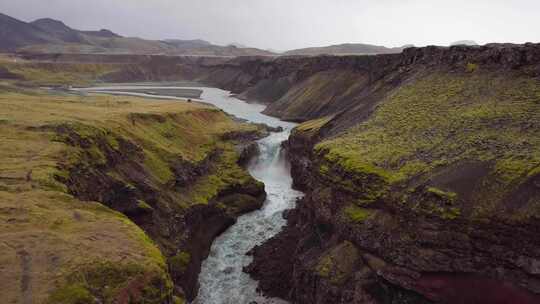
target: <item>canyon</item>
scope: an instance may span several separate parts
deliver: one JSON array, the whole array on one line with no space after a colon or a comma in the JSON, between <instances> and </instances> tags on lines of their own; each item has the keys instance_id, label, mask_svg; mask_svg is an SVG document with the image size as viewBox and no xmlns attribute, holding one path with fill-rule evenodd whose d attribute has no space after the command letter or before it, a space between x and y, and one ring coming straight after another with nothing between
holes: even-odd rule
<instances>
[{"instance_id":1,"label":"canyon","mask_svg":"<svg viewBox=\"0 0 540 304\"><path fill-rule=\"evenodd\" d=\"M217 58L122 55L48 54L20 54L5 58L2 65L4 81L0 88L9 94L16 88L57 87L60 93L69 85L84 86L104 82L166 82L191 81L233 92L237 98L267 105L264 114L299 123L283 146L291 163L292 184L306 194L293 210L285 212L286 226L277 235L250 251L254 261L243 269L259 282L259 290L266 295L300 303L539 303L540 291L539 271L540 137L540 44L496 44L481 46L407 48L402 53L367 56L257 57ZM268 127L243 124L215 110L203 109L181 115L196 115L196 120L167 115L125 113L123 131L133 122L163 139L152 142L138 134L109 133L110 125L89 126L40 124L35 130L54 133L57 140L79 153L57 166L64 172L54 178L72 196L83 201L96 201L124 214L154 240L167 262L155 286L168 296L150 301L158 303L195 299L200 267L209 252L213 240L235 222L237 217L261 207L265 197L263 186L237 164L241 154L253 141L268 135ZM188 153L185 146L174 146L189 136L194 125L197 132L212 133L207 142L197 142L201 155L184 155L179 162L175 156ZM122 292L137 294L137 280L122 279L132 285ZM214 178L221 168L228 168L216 186ZM146 159L156 160L149 169L139 164ZM216 121L228 125L224 131ZM172 155L168 144L177 149Z\"/></svg>"}]
</instances>

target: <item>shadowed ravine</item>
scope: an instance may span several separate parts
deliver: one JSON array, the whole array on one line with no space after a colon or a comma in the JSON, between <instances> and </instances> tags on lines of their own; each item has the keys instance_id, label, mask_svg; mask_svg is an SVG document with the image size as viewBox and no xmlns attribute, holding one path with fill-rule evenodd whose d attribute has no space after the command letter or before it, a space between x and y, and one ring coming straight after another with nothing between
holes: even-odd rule
<instances>
[{"instance_id":1,"label":"shadowed ravine","mask_svg":"<svg viewBox=\"0 0 540 304\"><path fill-rule=\"evenodd\" d=\"M294 208L295 200L303 194L292 189L292 179L288 162L284 156L281 147L281 143L286 140L295 124L283 121L260 113L266 106L255 104L249 104L229 96L229 92L213 88L189 88L202 90L201 99L205 102L210 103L237 117L256 123L263 123L273 127L283 127L283 132L273 133L269 136L258 141L260 153L249 165L249 172L257 179L264 182L267 195L267 199L263 208L240 217L236 223L214 241L209 257L203 264L199 278L200 287L198 296L194 303L200 304L237 303L287 303L279 299L267 299L256 293L257 283L241 270L251 262L251 257L246 255L253 247L262 243L279 232L286 223L282 216L283 210ZM108 93L110 89L123 90L115 93L171 99L178 98L164 95L160 96L129 92L131 89L156 88L139 86L125 86L121 87L106 87L85 89L81 91ZM161 87L165 89L181 89L177 87Z\"/></svg>"}]
</instances>

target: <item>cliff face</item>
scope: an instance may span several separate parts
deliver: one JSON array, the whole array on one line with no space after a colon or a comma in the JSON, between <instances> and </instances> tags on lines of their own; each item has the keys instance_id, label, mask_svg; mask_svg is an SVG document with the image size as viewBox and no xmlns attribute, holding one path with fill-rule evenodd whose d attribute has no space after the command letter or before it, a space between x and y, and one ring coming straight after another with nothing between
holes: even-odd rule
<instances>
[{"instance_id":1,"label":"cliff face","mask_svg":"<svg viewBox=\"0 0 540 304\"><path fill-rule=\"evenodd\" d=\"M519 70L531 77L537 76L539 72L538 61L540 48L536 43L526 45L490 45L479 47L456 46L448 48L440 47L410 48L405 50L400 54L390 54L370 56L348 56L288 57L273 59L251 58L240 58L221 64L215 64L199 78L204 82L233 91L242 97L270 104L265 113L290 120L303 121L333 114L346 113L341 123L345 129L360 121L386 96L395 88L435 69L451 72L466 70L468 64L479 66L484 70L504 71Z\"/></svg>"},{"instance_id":2,"label":"cliff face","mask_svg":"<svg viewBox=\"0 0 540 304\"><path fill-rule=\"evenodd\" d=\"M520 45L490 45L481 47L411 48L400 54L355 57L267 58L238 58L231 60L149 57L111 59L83 56L88 66L100 60L99 69L88 72L88 79L143 80L190 79L231 90L241 97L268 103L267 113L291 120L307 121L295 130L287 144L291 159L295 186L306 191L306 196L288 216L288 226L278 236L253 251L255 262L246 269L259 280L262 291L301 303L539 303L539 269L540 143L540 45ZM169 272L189 298L193 296L198 269L212 238L233 222L235 215L258 205L261 190L237 170L231 144L223 143L239 137L235 133L223 134L221 127L204 140L212 147L194 155L183 155L188 146L207 147L203 142L175 147L171 153L168 144L184 142L176 135L176 130L193 140L180 121L213 121L220 113L181 116L141 115L123 117L122 139L101 130L69 124L49 126L63 143L78 151L63 164L59 181L68 186L69 192L83 199L97 200L126 214L156 240L168 258ZM81 65L65 63L70 59L64 56L50 61L7 66L7 71L28 81L32 71L62 66L53 75L62 82L66 65L79 74ZM139 134L123 133L131 129L157 134L156 151ZM176 193L187 193L187 200L178 200ZM226 167L227 177L216 174ZM203 127L196 134L207 134Z\"/></svg>"},{"instance_id":3,"label":"cliff face","mask_svg":"<svg viewBox=\"0 0 540 304\"><path fill-rule=\"evenodd\" d=\"M449 48L410 49L400 56L394 66L368 85L370 94L358 95L355 103L345 112L333 113L300 125L293 133L287 144L297 187L305 190L306 196L288 216L288 225L282 233L253 251L255 261L246 270L261 281L260 287L263 291L301 303L534 303L540 302L537 264L540 259L539 218L540 191L539 182L540 113L539 48L534 45L515 47Z\"/></svg>"},{"instance_id":4,"label":"cliff face","mask_svg":"<svg viewBox=\"0 0 540 304\"><path fill-rule=\"evenodd\" d=\"M228 130L221 133L213 127L235 128L221 112L211 108L178 115L132 114L128 118L134 129L127 137L115 132L78 124L62 124L54 127L59 140L74 148L69 154L76 159L60 164L66 174L58 176L59 181L67 185L68 191L80 200L100 202L112 209L125 214L140 227L160 246L163 253L168 258L172 279L183 288L186 297L191 300L196 296L201 263L207 256L214 238L235 222L237 216L261 207L265 197L264 186L253 179L237 165L239 159L232 142L239 144L252 141L263 134L255 129L236 130L234 140L228 141ZM202 140L188 137L187 130L197 136L209 138ZM154 136L148 143L145 133ZM209 146L200 150L196 147L201 144ZM194 144L189 150L185 145Z\"/></svg>"},{"instance_id":5,"label":"cliff face","mask_svg":"<svg viewBox=\"0 0 540 304\"><path fill-rule=\"evenodd\" d=\"M198 290L197 279L201 263L207 257L212 240L234 222L239 215L260 207L265 198L264 186L252 178L240 165L242 149L265 133L260 127L236 122L221 111L209 106L193 103L149 101L128 97L92 96L82 97L50 95L40 90L25 93L0 93L2 143L0 181L0 211L3 258L0 262L0 285L8 302L23 303L182 303L184 299L192 299Z\"/></svg>"}]
</instances>

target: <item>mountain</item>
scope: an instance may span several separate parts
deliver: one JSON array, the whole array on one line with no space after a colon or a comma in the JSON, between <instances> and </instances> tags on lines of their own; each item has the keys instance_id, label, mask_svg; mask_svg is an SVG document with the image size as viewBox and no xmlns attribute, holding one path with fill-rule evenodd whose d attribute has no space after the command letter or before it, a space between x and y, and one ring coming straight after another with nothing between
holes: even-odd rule
<instances>
[{"instance_id":1,"label":"mountain","mask_svg":"<svg viewBox=\"0 0 540 304\"><path fill-rule=\"evenodd\" d=\"M450 44L450 46L461 45L474 46L478 46L478 43L476 41L472 40L459 40L461 41L457 41Z\"/></svg>"},{"instance_id":2,"label":"mountain","mask_svg":"<svg viewBox=\"0 0 540 304\"><path fill-rule=\"evenodd\" d=\"M31 22L30 24L40 29L50 35L64 42L77 43L84 43L85 41L83 35L78 31L72 29L63 23L63 22L48 18L44 18Z\"/></svg>"},{"instance_id":3,"label":"mountain","mask_svg":"<svg viewBox=\"0 0 540 304\"><path fill-rule=\"evenodd\" d=\"M61 42L52 35L38 27L11 17L0 13L0 50L5 51L13 51L20 47L32 44L51 43L57 43Z\"/></svg>"},{"instance_id":4,"label":"mountain","mask_svg":"<svg viewBox=\"0 0 540 304\"><path fill-rule=\"evenodd\" d=\"M207 47L212 45L210 42L203 40L198 39L192 40L168 39L162 41L166 43L174 46L178 48L194 48Z\"/></svg>"},{"instance_id":5,"label":"mountain","mask_svg":"<svg viewBox=\"0 0 540 304\"><path fill-rule=\"evenodd\" d=\"M82 31L81 33L92 36L104 38L121 38L123 37L109 30L105 29L102 29L98 31Z\"/></svg>"},{"instance_id":6,"label":"mountain","mask_svg":"<svg viewBox=\"0 0 540 304\"><path fill-rule=\"evenodd\" d=\"M314 47L298 49L293 50L285 52L284 55L293 55L310 56L325 55L323 54L332 55L367 55L382 54L399 53L406 47L388 48L383 46L379 46L367 44L358 44L349 43L345 44L332 45L321 47Z\"/></svg>"},{"instance_id":7,"label":"mountain","mask_svg":"<svg viewBox=\"0 0 540 304\"><path fill-rule=\"evenodd\" d=\"M124 37L106 29L102 29L98 31L83 31L71 28L61 21L49 18L42 18L29 23L21 21L6 15L0 14L0 51L7 52L48 53L73 53L114 54L139 54L186 55L209 56L224 56L228 57L243 56L271 56L276 55L271 52L253 48L238 48L234 46L219 46L203 40L188 40L170 39L161 41L157 40L148 40L135 37Z\"/></svg>"},{"instance_id":8,"label":"mountain","mask_svg":"<svg viewBox=\"0 0 540 304\"><path fill-rule=\"evenodd\" d=\"M249 47L243 44L235 42L231 42L233 43L229 43L228 46L233 46L239 48L249 48Z\"/></svg>"}]
</instances>

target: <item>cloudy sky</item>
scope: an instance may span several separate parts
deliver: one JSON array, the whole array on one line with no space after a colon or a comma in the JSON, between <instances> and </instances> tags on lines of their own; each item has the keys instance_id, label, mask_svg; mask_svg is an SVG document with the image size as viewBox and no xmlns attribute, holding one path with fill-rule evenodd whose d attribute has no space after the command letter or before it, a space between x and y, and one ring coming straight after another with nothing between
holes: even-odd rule
<instances>
[{"instance_id":1,"label":"cloudy sky","mask_svg":"<svg viewBox=\"0 0 540 304\"><path fill-rule=\"evenodd\" d=\"M27 21L45 17L60 19L70 26L81 29L93 29L108 28L122 35L156 39L172 38L187 39L201 38L218 44L235 42L261 48L283 50L348 42L396 46L411 44L419 46L431 44L445 45L458 40L474 40L480 43L497 42L540 42L540 0L315 0L96 0L0 0L0 12Z\"/></svg>"}]
</instances>

